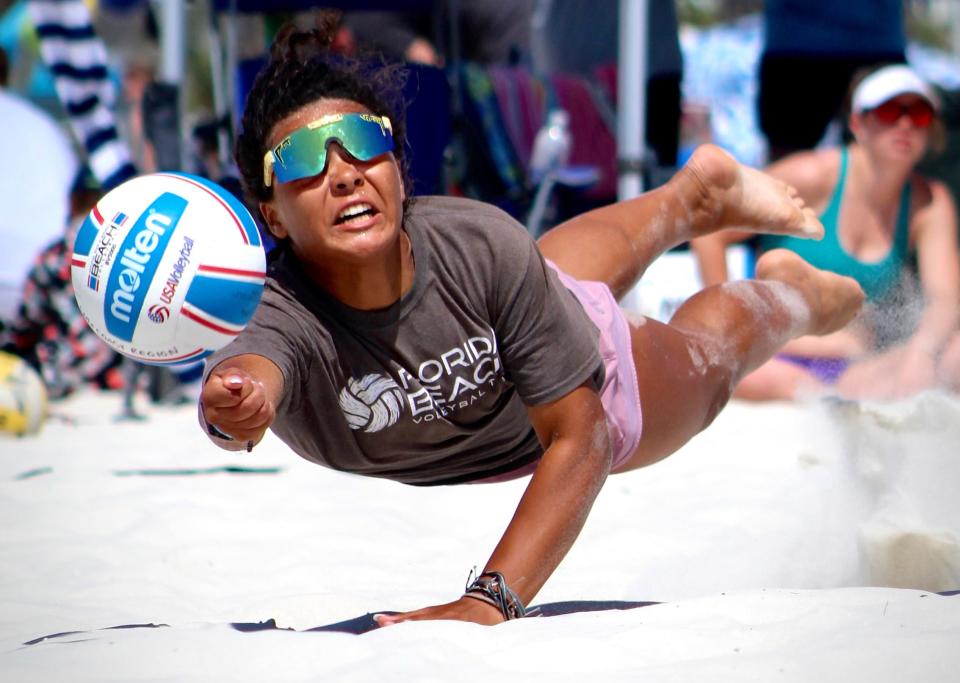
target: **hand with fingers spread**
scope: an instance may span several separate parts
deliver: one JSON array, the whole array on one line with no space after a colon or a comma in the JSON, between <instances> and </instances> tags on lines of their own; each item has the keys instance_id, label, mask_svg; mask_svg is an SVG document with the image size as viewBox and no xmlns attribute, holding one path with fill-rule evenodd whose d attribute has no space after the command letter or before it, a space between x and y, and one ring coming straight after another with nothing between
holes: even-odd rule
<instances>
[{"instance_id":1,"label":"hand with fingers spread","mask_svg":"<svg viewBox=\"0 0 960 683\"><path fill-rule=\"evenodd\" d=\"M433 606L408 612L393 614L378 614L373 617L379 626L384 627L407 621L436 620L449 620L468 621L484 625L493 625L504 622L504 618L497 608L475 599L464 596L457 600L443 605Z\"/></svg>"}]
</instances>

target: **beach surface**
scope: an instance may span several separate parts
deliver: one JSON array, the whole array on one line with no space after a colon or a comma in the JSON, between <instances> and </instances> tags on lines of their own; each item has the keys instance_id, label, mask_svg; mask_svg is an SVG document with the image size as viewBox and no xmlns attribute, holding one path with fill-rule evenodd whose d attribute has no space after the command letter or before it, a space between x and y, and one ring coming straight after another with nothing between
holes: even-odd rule
<instances>
[{"instance_id":1,"label":"beach surface","mask_svg":"<svg viewBox=\"0 0 960 683\"><path fill-rule=\"evenodd\" d=\"M569 681L956 681L960 657L960 585L960 401L934 392L889 405L824 401L796 405L731 403L712 426L669 459L643 470L609 478L577 543L533 603L580 601L652 601L659 605L526 619L491 628L456 622L406 623L360 635L308 629L354 620L370 613L413 609L457 598L473 566L481 568L513 512L527 480L491 485L419 488L329 471L300 459L271 435L250 453L228 453L213 447L196 424L196 406L138 405L143 421L121 421L119 396L86 392L57 404L39 436L0 439L0 680L11 681ZM277 628L243 631L271 620Z\"/></svg>"}]
</instances>

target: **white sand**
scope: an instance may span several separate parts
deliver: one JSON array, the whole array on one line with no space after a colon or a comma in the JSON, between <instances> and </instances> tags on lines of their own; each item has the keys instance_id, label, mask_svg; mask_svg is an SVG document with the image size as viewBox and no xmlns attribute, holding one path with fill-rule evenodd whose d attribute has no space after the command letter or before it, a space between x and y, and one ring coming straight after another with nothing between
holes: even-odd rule
<instances>
[{"instance_id":1,"label":"white sand","mask_svg":"<svg viewBox=\"0 0 960 683\"><path fill-rule=\"evenodd\" d=\"M195 424L194 408L147 407L143 423L115 422L119 398L89 393L59 405L39 438L0 440L0 681L381 681L632 680L655 681L956 681L960 675L960 599L931 593L960 587L960 402L934 394L890 406L731 404L712 427L671 458L644 471L611 477L574 549L535 601L598 600L655 600L667 603L639 609L525 620L491 628L452 622L409 623L360 636L335 633L237 632L228 624L276 619L281 626L303 629L349 619L371 611L414 609L456 598L472 565L482 565L513 510L525 482L423 489L333 473L301 460L272 438L249 454L228 454L211 446ZM279 474L212 474L197 476L120 476L135 470L228 466L281 467ZM157 629L101 630L114 625L164 623ZM27 640L65 631L85 632L25 646Z\"/></svg>"}]
</instances>

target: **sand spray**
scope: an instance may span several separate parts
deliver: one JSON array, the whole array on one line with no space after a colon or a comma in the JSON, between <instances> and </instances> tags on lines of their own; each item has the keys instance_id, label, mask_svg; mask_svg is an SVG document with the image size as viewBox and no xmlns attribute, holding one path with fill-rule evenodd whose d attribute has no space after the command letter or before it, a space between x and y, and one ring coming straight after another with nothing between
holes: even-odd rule
<instances>
[{"instance_id":1,"label":"sand spray","mask_svg":"<svg viewBox=\"0 0 960 683\"><path fill-rule=\"evenodd\" d=\"M933 390L906 400L891 402L835 401L829 410L842 440L842 448L852 485L851 495L859 498L864 516L858 531L861 584L939 591L960 589L960 496L956 493L960 479L960 400Z\"/></svg>"}]
</instances>

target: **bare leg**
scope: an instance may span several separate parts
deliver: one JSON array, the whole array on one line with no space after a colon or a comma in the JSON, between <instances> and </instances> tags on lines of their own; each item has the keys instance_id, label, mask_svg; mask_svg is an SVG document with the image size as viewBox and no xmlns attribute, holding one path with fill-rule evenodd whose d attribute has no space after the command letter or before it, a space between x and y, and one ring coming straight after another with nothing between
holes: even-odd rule
<instances>
[{"instance_id":1,"label":"bare leg","mask_svg":"<svg viewBox=\"0 0 960 683\"><path fill-rule=\"evenodd\" d=\"M585 213L552 229L539 240L540 251L565 272L578 279L605 282L618 299L632 287L653 260L672 247L723 228L728 228L816 237L822 236L823 228L814 214L789 186L767 175L739 164L728 153L713 145L703 145L697 149L689 162L665 185L642 196Z\"/></svg>"},{"instance_id":2,"label":"bare leg","mask_svg":"<svg viewBox=\"0 0 960 683\"><path fill-rule=\"evenodd\" d=\"M714 419L741 378L764 363L788 340L806 334L822 335L843 327L852 319L863 302L863 293L858 284L849 278L816 269L790 251L772 250L757 261L757 280L734 282L708 288L690 298L667 325L648 320L632 329L634 359L636 364L641 400L644 406L643 433L638 450L618 471L630 470L655 462L675 451Z\"/></svg>"}]
</instances>

